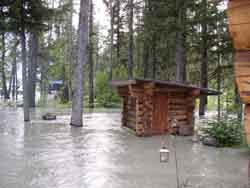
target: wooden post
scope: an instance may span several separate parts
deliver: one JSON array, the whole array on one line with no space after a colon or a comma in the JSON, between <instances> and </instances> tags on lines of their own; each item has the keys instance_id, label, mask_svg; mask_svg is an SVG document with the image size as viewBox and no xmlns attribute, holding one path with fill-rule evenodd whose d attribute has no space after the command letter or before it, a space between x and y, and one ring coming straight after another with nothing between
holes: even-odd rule
<instances>
[{"instance_id":1,"label":"wooden post","mask_svg":"<svg viewBox=\"0 0 250 188\"><path fill-rule=\"evenodd\" d=\"M250 104L248 104L246 105L245 106L244 119L245 131L247 143L250 144Z\"/></svg>"}]
</instances>

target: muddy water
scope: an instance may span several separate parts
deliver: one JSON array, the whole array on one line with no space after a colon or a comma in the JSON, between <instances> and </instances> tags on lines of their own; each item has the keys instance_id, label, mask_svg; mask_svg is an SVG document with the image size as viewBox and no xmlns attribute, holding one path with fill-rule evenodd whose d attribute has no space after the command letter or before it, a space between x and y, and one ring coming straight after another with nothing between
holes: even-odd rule
<instances>
[{"instance_id":1,"label":"muddy water","mask_svg":"<svg viewBox=\"0 0 250 188\"><path fill-rule=\"evenodd\" d=\"M0 109L0 188L118 188L176 188L176 184L175 165L173 155L173 138L169 138L171 154L170 162L167 164L160 163L158 151L164 137L138 138L126 130L120 127L120 116L119 112L113 111L103 111L92 113L86 113L84 116L85 127L81 128L72 128L68 125L69 119L69 111L65 110L57 111L58 117L57 121L45 122L39 118L44 111L40 110L32 113L32 119L31 123L24 124L22 120L22 110L10 109ZM208 188L245 188L247 181L247 154L244 150L236 149L219 149L207 147L197 144L193 144L190 138L177 137L177 152L181 182L185 182L187 187Z\"/></svg>"}]
</instances>

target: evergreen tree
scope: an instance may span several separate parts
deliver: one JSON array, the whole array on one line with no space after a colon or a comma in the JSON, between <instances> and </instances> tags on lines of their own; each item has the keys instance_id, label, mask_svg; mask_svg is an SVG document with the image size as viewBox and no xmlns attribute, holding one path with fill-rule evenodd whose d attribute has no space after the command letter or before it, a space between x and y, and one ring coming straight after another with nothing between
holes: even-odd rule
<instances>
[{"instance_id":1,"label":"evergreen tree","mask_svg":"<svg viewBox=\"0 0 250 188\"><path fill-rule=\"evenodd\" d=\"M84 75L83 77L84 71L84 66L87 62L87 58L88 30L88 26L89 6L89 0L81 0L80 7L79 20L78 41L78 59L77 63L74 68L74 73L75 77L73 81L73 89L74 87L73 94L71 122L70 124L73 126L79 127L83 124L82 120L83 110L83 93Z\"/></svg>"}]
</instances>

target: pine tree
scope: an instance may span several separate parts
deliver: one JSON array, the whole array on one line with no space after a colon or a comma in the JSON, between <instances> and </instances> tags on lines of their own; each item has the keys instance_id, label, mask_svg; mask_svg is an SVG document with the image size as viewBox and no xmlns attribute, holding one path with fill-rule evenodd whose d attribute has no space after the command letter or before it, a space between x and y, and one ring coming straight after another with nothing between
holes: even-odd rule
<instances>
[{"instance_id":1,"label":"pine tree","mask_svg":"<svg viewBox=\"0 0 250 188\"><path fill-rule=\"evenodd\" d=\"M90 0L90 4L89 19L89 55L88 53L89 61L89 85L89 107L92 108L94 107L94 63L93 56L94 51L93 47L94 39L93 23L93 9L94 7L93 2L94 1Z\"/></svg>"},{"instance_id":2,"label":"pine tree","mask_svg":"<svg viewBox=\"0 0 250 188\"><path fill-rule=\"evenodd\" d=\"M134 56L134 30L133 26L134 22L134 2L133 0L129 0L129 5L128 3L129 11L129 20L128 24L129 30L129 34L128 51L128 79L133 79L133 70L134 58L133 60Z\"/></svg>"},{"instance_id":3,"label":"pine tree","mask_svg":"<svg viewBox=\"0 0 250 188\"><path fill-rule=\"evenodd\" d=\"M83 116L83 93L84 75L83 77L84 71L84 66L87 62L87 58L88 30L88 25L89 5L89 0L81 0L80 7L79 20L78 41L78 59L77 63L74 67L74 74L75 76L73 82L73 89L74 87L73 93L72 110L71 119L71 123L69 123L73 126L79 127L83 125L82 114Z\"/></svg>"},{"instance_id":4,"label":"pine tree","mask_svg":"<svg viewBox=\"0 0 250 188\"><path fill-rule=\"evenodd\" d=\"M20 37L21 50L22 58L22 79L23 91L24 121L30 121L29 112L29 79L28 74L27 51L26 40L28 32L41 31L47 28L46 27L45 20L48 20L51 15L52 17L52 10L48 9L42 0L37 1L33 0L15 0L17 1L12 1L4 5L5 12L2 14L1 18L5 20L8 26L8 30L16 34Z\"/></svg>"}]
</instances>

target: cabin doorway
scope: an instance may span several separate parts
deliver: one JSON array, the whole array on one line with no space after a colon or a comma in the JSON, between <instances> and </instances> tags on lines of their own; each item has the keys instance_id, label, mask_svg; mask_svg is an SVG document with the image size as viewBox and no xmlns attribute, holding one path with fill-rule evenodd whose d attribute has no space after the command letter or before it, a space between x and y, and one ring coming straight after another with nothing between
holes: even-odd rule
<instances>
[{"instance_id":1,"label":"cabin doorway","mask_svg":"<svg viewBox=\"0 0 250 188\"><path fill-rule=\"evenodd\" d=\"M168 98L166 94L156 93L154 97L154 102L153 115L153 119L152 134L161 134L165 133L165 132L168 128Z\"/></svg>"}]
</instances>

